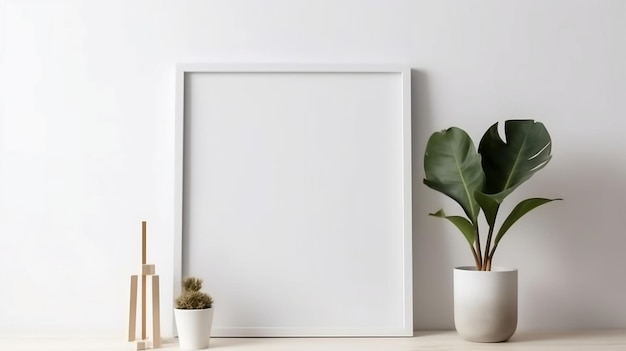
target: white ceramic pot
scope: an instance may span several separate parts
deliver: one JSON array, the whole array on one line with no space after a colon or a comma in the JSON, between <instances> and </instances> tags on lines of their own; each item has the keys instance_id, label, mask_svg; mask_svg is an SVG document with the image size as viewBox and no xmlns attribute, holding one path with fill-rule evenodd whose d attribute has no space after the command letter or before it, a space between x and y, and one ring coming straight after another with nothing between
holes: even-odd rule
<instances>
[{"instance_id":1,"label":"white ceramic pot","mask_svg":"<svg viewBox=\"0 0 626 351\"><path fill-rule=\"evenodd\" d=\"M456 267L454 271L454 315L455 327L460 336L466 340L477 342L500 342L508 340L514 333L517 327L518 279L517 269L512 269L495 267L490 271L477 271L475 267Z\"/></svg>"},{"instance_id":2,"label":"white ceramic pot","mask_svg":"<svg viewBox=\"0 0 626 351\"><path fill-rule=\"evenodd\" d=\"M179 346L181 350L190 350L205 349L209 347L209 343L213 316L213 308L206 309L198 309L194 310L174 309L179 342Z\"/></svg>"}]
</instances>

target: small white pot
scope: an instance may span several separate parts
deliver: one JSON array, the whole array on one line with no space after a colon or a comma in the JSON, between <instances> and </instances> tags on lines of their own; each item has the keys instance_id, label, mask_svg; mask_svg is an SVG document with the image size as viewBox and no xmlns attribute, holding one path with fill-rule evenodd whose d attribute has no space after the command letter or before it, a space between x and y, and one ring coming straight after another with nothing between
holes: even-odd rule
<instances>
[{"instance_id":1,"label":"small white pot","mask_svg":"<svg viewBox=\"0 0 626 351\"><path fill-rule=\"evenodd\" d=\"M500 342L508 340L514 333L517 327L518 279L517 269L512 269L495 267L490 271L477 271L475 267L456 267L454 271L454 315L455 327L460 336L466 340L477 342Z\"/></svg>"},{"instance_id":2,"label":"small white pot","mask_svg":"<svg viewBox=\"0 0 626 351\"><path fill-rule=\"evenodd\" d=\"M211 332L211 328L213 316L213 308L206 309L199 309L193 310L175 309L174 312L179 341L179 346L181 350L190 350L205 349L209 347L209 343Z\"/></svg>"}]
</instances>

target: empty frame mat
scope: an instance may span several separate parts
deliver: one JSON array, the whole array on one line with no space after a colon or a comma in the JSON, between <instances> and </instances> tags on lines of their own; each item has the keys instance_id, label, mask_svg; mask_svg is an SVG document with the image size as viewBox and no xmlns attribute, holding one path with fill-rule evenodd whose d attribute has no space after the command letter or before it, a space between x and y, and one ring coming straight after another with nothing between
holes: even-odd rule
<instances>
[{"instance_id":1,"label":"empty frame mat","mask_svg":"<svg viewBox=\"0 0 626 351\"><path fill-rule=\"evenodd\" d=\"M213 336L412 336L410 118L409 70L384 67L357 68L341 67L249 68L194 65L178 66L178 134L182 172L177 186L180 193L180 237L180 277L197 276L204 280L204 289L214 297Z\"/></svg>"}]
</instances>

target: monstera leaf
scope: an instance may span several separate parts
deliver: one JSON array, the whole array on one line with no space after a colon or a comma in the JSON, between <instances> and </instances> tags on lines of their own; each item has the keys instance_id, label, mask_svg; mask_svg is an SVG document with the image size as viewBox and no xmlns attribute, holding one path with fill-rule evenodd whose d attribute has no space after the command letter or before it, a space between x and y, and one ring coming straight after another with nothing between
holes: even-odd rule
<instances>
[{"instance_id":1,"label":"monstera leaf","mask_svg":"<svg viewBox=\"0 0 626 351\"><path fill-rule=\"evenodd\" d=\"M531 178L535 173L547 165L551 158L551 138L543 123L531 120L507 120L504 125L506 141L502 139L498 131L498 123L493 124L486 132L480 142L478 151L482 158L482 166L486 178L483 192L474 194L485 215L486 220L490 226L494 226L499 207L504 198L524 182ZM537 206L520 206L510 214L514 222ZM541 199L542 201L530 201L538 206L553 200L547 199ZM504 231L500 230L497 242L511 226L505 226Z\"/></svg>"},{"instance_id":2,"label":"monstera leaf","mask_svg":"<svg viewBox=\"0 0 626 351\"><path fill-rule=\"evenodd\" d=\"M498 123L493 124L484 135L480 142L478 152L482 158L482 167L486 178L484 192L496 201L500 202L517 187L530 178L539 170L546 166L551 158L551 138L543 123L530 120L507 120L505 124L505 133L506 141L502 140L498 132Z\"/></svg>"},{"instance_id":3,"label":"monstera leaf","mask_svg":"<svg viewBox=\"0 0 626 351\"><path fill-rule=\"evenodd\" d=\"M431 188L445 194L456 201L463 209L472 223L476 223L480 208L474 196L474 192L482 190L485 176L481 167L481 157L476 151L474 144L468 134L461 129L453 127L446 130L432 134L428 141L424 159L425 178L423 183Z\"/></svg>"}]
</instances>

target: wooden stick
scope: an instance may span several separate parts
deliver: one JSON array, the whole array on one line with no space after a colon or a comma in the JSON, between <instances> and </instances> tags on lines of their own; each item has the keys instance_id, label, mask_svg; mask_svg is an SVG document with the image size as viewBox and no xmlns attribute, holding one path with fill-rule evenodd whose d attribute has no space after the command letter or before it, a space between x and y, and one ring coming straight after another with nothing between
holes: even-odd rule
<instances>
[{"instance_id":1,"label":"wooden stick","mask_svg":"<svg viewBox=\"0 0 626 351\"><path fill-rule=\"evenodd\" d=\"M136 350L145 350L147 348L147 344L146 341L137 341L136 344Z\"/></svg>"},{"instance_id":2,"label":"wooden stick","mask_svg":"<svg viewBox=\"0 0 626 351\"><path fill-rule=\"evenodd\" d=\"M155 265L153 264L143 264L141 267L141 274L144 275L154 275L155 273Z\"/></svg>"},{"instance_id":3,"label":"wooden stick","mask_svg":"<svg viewBox=\"0 0 626 351\"><path fill-rule=\"evenodd\" d=\"M141 336L142 340L146 339L146 276L142 274L142 284L141 317ZM147 263L147 240L146 221L142 221L142 265Z\"/></svg>"},{"instance_id":4,"label":"wooden stick","mask_svg":"<svg viewBox=\"0 0 626 351\"><path fill-rule=\"evenodd\" d=\"M153 348L158 348L161 346L160 323L160 318L159 285L159 275L151 275L152 287L151 285L152 293L152 323L153 329L152 333L153 341Z\"/></svg>"},{"instance_id":5,"label":"wooden stick","mask_svg":"<svg viewBox=\"0 0 626 351\"><path fill-rule=\"evenodd\" d=\"M128 337L128 341L134 341L136 337L136 323L137 301L137 285L138 279L137 275L131 275L130 307L129 316Z\"/></svg>"},{"instance_id":6,"label":"wooden stick","mask_svg":"<svg viewBox=\"0 0 626 351\"><path fill-rule=\"evenodd\" d=\"M142 265L147 263L147 238L146 221L142 221L142 254L141 258L142 262L141 261Z\"/></svg>"}]
</instances>

